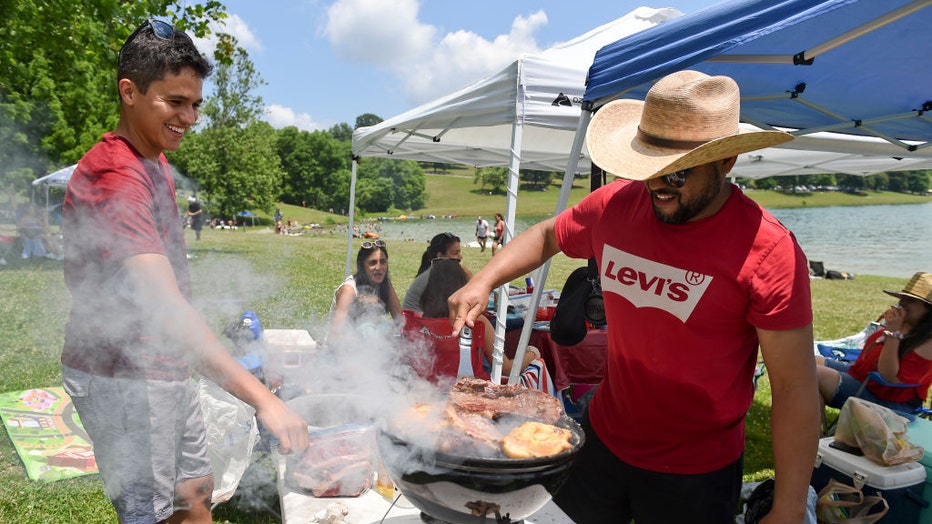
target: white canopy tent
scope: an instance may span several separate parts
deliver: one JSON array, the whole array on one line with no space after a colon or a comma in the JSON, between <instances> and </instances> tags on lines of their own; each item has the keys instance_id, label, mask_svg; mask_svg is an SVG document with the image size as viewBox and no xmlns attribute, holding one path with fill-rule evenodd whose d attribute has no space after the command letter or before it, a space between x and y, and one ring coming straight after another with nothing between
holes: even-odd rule
<instances>
[{"instance_id":1,"label":"white canopy tent","mask_svg":"<svg viewBox=\"0 0 932 524\"><path fill-rule=\"evenodd\" d=\"M640 7L614 21L596 28L572 40L544 51L539 55L525 55L500 71L451 94L370 127L356 129L353 138L353 157L385 157L478 166L508 166L510 171L505 212L505 239L513 237L519 168L561 171L566 167L566 154L571 149L585 86L586 72L597 50L615 40L681 16L676 9ZM496 347L499 353L504 343L507 298L499 301ZM347 249L346 274L351 273L353 217L351 212ZM355 207L356 162L354 160L351 183L350 210ZM493 366L493 380L500 381L500 365Z\"/></svg>"},{"instance_id":2,"label":"white canopy tent","mask_svg":"<svg viewBox=\"0 0 932 524\"><path fill-rule=\"evenodd\" d=\"M51 187L62 188L66 188L71 177L78 164L75 164L70 166L57 170L45 176L39 178L32 181L33 192L38 188L44 186L45 202L46 210L49 206L49 190Z\"/></svg>"}]
</instances>

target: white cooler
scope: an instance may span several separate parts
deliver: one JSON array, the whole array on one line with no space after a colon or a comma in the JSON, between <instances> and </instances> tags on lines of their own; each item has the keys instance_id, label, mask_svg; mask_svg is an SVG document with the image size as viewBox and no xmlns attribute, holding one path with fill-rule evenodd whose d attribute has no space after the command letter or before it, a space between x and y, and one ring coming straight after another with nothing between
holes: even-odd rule
<instances>
[{"instance_id":1,"label":"white cooler","mask_svg":"<svg viewBox=\"0 0 932 524\"><path fill-rule=\"evenodd\" d=\"M918 524L920 510L924 504L923 493L926 476L925 468L918 462L913 462L896 466L882 466L865 457L856 455L831 447L835 437L828 437L820 440L818 453L811 483L817 493L828 484L830 478L860 488L865 495L881 494L891 509L879 523L902 524Z\"/></svg>"},{"instance_id":2,"label":"white cooler","mask_svg":"<svg viewBox=\"0 0 932 524\"><path fill-rule=\"evenodd\" d=\"M317 343L306 330L290 329L264 329L263 334L268 350L268 371L272 374L281 376L285 383L292 383L296 381L300 383L302 366L308 363L317 348Z\"/></svg>"}]
</instances>

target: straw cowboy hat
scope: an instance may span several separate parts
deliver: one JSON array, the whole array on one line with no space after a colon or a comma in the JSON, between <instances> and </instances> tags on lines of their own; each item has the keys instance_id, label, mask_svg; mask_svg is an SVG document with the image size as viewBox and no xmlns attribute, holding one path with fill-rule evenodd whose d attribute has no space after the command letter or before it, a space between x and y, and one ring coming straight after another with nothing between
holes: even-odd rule
<instances>
[{"instance_id":1,"label":"straw cowboy hat","mask_svg":"<svg viewBox=\"0 0 932 524\"><path fill-rule=\"evenodd\" d=\"M920 300L932 306L932 274L928 273L916 272L901 292L897 292L884 290L884 292L897 298L911 298Z\"/></svg>"},{"instance_id":2,"label":"straw cowboy hat","mask_svg":"<svg viewBox=\"0 0 932 524\"><path fill-rule=\"evenodd\" d=\"M781 131L748 131L739 129L740 92L735 81L725 76L709 76L701 72L686 70L668 75L657 82L649 91L644 101L625 99L610 102L596 112L588 128L586 137L591 161L611 174L634 180L644 180L755 150L788 142L793 136Z\"/></svg>"}]
</instances>

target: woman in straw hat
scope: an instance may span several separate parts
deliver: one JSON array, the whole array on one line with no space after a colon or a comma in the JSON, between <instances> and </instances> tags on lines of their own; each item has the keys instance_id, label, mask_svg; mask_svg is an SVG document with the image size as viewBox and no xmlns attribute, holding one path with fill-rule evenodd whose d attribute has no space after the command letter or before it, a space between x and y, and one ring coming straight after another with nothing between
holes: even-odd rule
<instances>
[{"instance_id":1,"label":"woman in straw hat","mask_svg":"<svg viewBox=\"0 0 932 524\"><path fill-rule=\"evenodd\" d=\"M609 332L605 373L582 423L588 438L555 502L576 522L701 523L732 522L737 511L741 485L745 416L753 398L752 380L760 346L773 388L772 435L776 477L774 503L763 523L801 522L805 514L809 482L817 448L819 417L811 325L812 319L807 260L790 231L726 179L739 154L789 141L793 136L777 131L743 132L739 127L740 96L737 84L730 78L683 70L658 80L644 101L618 100L601 107L593 117L586 138L592 162L622 179L601 187L574 207L514 238L450 300L453 329L472 324L485 306L490 289L530 271L561 250L573 258L598 259Z\"/></svg>"},{"instance_id":2,"label":"woman in straw hat","mask_svg":"<svg viewBox=\"0 0 932 524\"><path fill-rule=\"evenodd\" d=\"M829 406L840 409L849 396L856 396L869 372L878 371L886 382L894 384L918 384L913 388L892 387L873 382L868 383L860 398L910 414L926 400L932 379L932 273L917 272L909 281L901 292L883 291L899 299L897 303L886 310L883 315L885 329L877 331L868 337L861 353L853 364L817 356L819 388L823 402Z\"/></svg>"}]
</instances>

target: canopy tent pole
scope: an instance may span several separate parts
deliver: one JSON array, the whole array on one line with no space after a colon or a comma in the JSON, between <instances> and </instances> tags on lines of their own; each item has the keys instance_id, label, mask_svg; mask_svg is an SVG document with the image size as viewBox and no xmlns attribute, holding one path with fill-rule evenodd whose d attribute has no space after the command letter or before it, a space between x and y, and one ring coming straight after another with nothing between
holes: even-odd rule
<instances>
[{"instance_id":1,"label":"canopy tent pole","mask_svg":"<svg viewBox=\"0 0 932 524\"><path fill-rule=\"evenodd\" d=\"M357 172L357 165L359 160L359 156L354 155L352 159L351 172L350 201L349 199L349 219L347 233L347 253L344 279L352 273L352 259L353 237L355 201L355 195Z\"/></svg>"},{"instance_id":2,"label":"canopy tent pole","mask_svg":"<svg viewBox=\"0 0 932 524\"><path fill-rule=\"evenodd\" d=\"M510 147L511 157L509 165L509 177L507 191L505 217L505 239L512 238L515 220L517 195L519 183L519 173L521 161L521 147L523 135L523 123L517 119L512 128L511 149ZM509 282L504 282L499 288L497 301L495 339L492 360L492 366L491 381L495 384L501 384L501 376L504 353L504 349L507 315ZM513 366L512 375L515 368L521 366ZM523 359L523 350L520 357ZM515 360L519 363L523 360ZM516 353L515 358L519 358Z\"/></svg>"},{"instance_id":3,"label":"canopy tent pole","mask_svg":"<svg viewBox=\"0 0 932 524\"><path fill-rule=\"evenodd\" d=\"M585 131L591 118L592 113L584 107L580 114L574 139L569 155L554 215L558 215L567 207L572 186L582 149L585 136ZM528 316L525 321L519 341L515 356L515 362L522 363L531 332L533 321L528 319L536 318L536 313L544 287L546 283L552 258L548 259L541 267L539 271L539 280L532 295ZM522 370L520 365L514 365L509 376L509 384L517 383ZM535 316L530 316L532 311Z\"/></svg>"}]
</instances>

